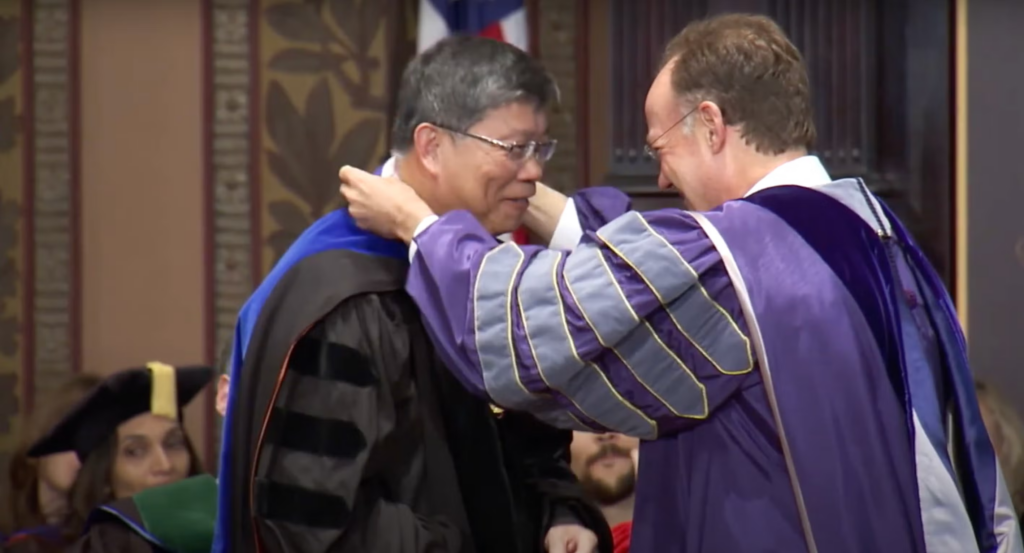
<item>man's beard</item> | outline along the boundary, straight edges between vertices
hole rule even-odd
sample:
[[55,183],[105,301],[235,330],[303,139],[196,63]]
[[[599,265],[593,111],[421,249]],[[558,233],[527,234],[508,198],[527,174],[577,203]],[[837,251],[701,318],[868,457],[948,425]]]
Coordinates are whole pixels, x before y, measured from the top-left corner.
[[627,459],[632,465],[632,457],[630,451],[615,444],[606,444],[597,452],[587,459],[586,470],[580,479],[580,483],[585,493],[600,505],[610,505],[618,503],[633,495],[635,489],[636,477],[635,470],[627,471],[619,477],[610,482],[604,479],[594,478],[590,469],[595,464],[608,457],[621,457]]

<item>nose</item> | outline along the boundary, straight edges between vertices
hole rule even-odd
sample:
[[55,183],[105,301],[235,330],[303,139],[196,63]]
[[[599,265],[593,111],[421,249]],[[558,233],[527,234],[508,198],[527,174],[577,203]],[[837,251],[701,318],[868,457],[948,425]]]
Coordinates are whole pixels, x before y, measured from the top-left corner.
[[161,476],[166,476],[172,472],[173,465],[169,457],[164,449],[159,447],[155,449],[151,462],[151,470],[154,475]]
[[660,190],[669,190],[672,186],[672,182],[669,180],[664,171],[659,171],[657,183]]
[[539,181],[543,175],[543,164],[533,156],[529,156],[523,163],[517,175],[517,180],[528,182],[532,182]]

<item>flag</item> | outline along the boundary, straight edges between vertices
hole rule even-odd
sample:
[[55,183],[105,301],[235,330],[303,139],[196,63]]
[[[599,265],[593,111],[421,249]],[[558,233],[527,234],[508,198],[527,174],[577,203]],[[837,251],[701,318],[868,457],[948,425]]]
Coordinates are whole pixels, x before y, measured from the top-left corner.
[[420,53],[447,36],[453,34],[473,34],[502,41],[527,51],[529,44],[529,35],[525,4],[523,0],[420,0],[420,11],[418,25],[417,49]]
[[[525,3],[521,0],[420,0],[420,6],[417,39],[417,51],[422,52],[447,36],[454,34],[473,34],[509,43],[525,51],[529,45],[529,34]],[[525,228],[521,227],[512,233],[511,239],[520,244],[528,244],[528,235]]]

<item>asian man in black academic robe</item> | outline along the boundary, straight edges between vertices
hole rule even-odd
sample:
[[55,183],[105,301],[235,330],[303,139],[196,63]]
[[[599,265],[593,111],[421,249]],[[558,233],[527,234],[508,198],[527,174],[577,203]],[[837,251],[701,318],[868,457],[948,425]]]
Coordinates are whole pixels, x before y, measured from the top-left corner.
[[[611,552],[611,536],[599,509],[585,498],[569,466],[570,432],[556,430],[528,415],[497,411],[484,399],[471,395],[437,360],[416,308],[403,290],[410,252],[403,243],[383,239],[359,229],[344,208],[319,219],[293,244],[241,310],[234,339],[228,406],[221,458],[219,510],[213,552],[508,553]],[[555,144],[546,137],[546,108],[557,99],[557,88],[542,66],[515,47],[487,39],[452,36],[412,60],[403,75],[392,139],[395,158],[384,167],[417,188],[437,212],[467,209],[496,235],[516,229]]]

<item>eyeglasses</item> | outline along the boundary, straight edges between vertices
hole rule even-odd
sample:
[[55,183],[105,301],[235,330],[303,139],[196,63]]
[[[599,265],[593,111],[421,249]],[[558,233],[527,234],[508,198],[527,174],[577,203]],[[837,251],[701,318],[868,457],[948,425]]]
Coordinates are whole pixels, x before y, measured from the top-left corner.
[[554,140],[541,142],[535,141],[530,141],[522,143],[507,142],[476,134],[458,130],[441,125],[435,124],[435,126],[451,133],[471,138],[505,150],[510,161],[521,163],[532,157],[542,164],[550,160],[554,153],[558,142]]
[[655,161],[659,160],[659,155],[658,150],[653,147],[652,144],[656,144],[674,128],[679,125],[699,108],[701,102],[698,102],[697,106],[689,111],[673,124],[654,140],[650,143],[644,145],[644,152],[646,156]]

